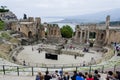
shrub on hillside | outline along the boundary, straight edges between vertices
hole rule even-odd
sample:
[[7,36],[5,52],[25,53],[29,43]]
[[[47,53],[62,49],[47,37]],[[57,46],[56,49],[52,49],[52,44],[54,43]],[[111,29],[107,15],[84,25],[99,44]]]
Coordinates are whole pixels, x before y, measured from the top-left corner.
[[4,30],[5,24],[3,21],[0,21],[0,31],[3,30]]
[[2,34],[1,32],[1,37],[5,39],[9,39],[8,40],[10,39],[10,35],[7,33],[3,32]]

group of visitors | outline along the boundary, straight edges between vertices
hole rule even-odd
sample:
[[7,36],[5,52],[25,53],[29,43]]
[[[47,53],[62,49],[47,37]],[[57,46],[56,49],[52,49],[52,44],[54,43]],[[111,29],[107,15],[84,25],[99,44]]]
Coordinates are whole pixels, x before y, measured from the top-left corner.
[[108,71],[107,75],[106,80],[120,80],[120,72],[118,71],[117,71],[113,73],[112,71]]
[[62,71],[61,71],[58,73],[57,69],[53,74],[49,74],[49,71],[46,71],[44,76],[43,74],[42,76],[41,72],[38,72],[37,77],[36,75],[36,80],[69,80],[70,77],[67,71],[66,73],[65,71],[64,75]]
[[57,69],[53,74],[49,74],[49,71],[44,72],[47,74],[43,75],[42,76],[41,72],[38,72],[38,75],[36,76],[36,80],[120,80],[120,72],[118,71],[117,70],[114,74],[112,71],[108,71],[106,78],[105,76],[104,79],[102,78],[100,74],[99,74],[97,70],[96,69],[92,75],[90,72],[90,74],[87,72],[86,72],[83,74],[82,72],[78,72],[78,74],[75,70],[73,73],[73,75],[71,75],[67,72],[65,72],[63,73],[62,71],[58,72]]
[[76,73],[78,72],[74,71],[74,74],[71,78],[71,80],[102,80],[101,77],[100,73],[99,75],[98,72],[99,71],[95,70],[94,74],[88,74],[88,72],[86,72],[83,74],[82,72]]
[[86,46],[83,50],[83,52],[89,52],[89,48],[86,48]]

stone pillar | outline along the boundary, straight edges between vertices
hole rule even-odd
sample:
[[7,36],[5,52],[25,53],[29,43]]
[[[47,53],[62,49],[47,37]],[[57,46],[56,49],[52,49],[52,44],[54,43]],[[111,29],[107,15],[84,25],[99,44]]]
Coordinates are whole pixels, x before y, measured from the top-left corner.
[[84,32],[84,41],[86,38],[86,29]]
[[98,34],[98,31],[96,31],[95,43],[96,42],[97,42],[99,37],[100,37],[102,36]]
[[84,37],[85,43],[87,39],[86,40],[86,36],[87,34],[85,29],[84,33]]
[[88,29],[87,38],[87,43],[89,40],[89,31]]
[[78,31],[76,31],[75,34],[75,39],[77,39],[78,35]]
[[53,33],[52,37],[56,36],[55,35],[55,29],[53,27]]
[[82,30],[81,28],[80,40],[81,43],[82,41]]
[[110,23],[110,18],[109,14],[106,18],[106,29],[109,29]]
[[110,21],[110,17],[109,14],[106,18],[106,33],[105,44],[108,44],[109,38],[109,29]]
[[54,31],[55,37],[57,35],[56,30],[58,29],[55,29]]

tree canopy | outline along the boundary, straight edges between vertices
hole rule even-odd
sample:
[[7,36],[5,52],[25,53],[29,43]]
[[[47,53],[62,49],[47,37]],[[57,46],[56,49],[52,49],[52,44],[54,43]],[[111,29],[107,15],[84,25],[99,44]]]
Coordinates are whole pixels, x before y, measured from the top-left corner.
[[5,8],[7,8],[7,6],[6,6],[1,6],[0,8],[0,12],[8,12],[10,10]]
[[62,37],[67,38],[71,38],[73,34],[73,30],[69,25],[65,25],[60,29],[61,31],[61,33]]

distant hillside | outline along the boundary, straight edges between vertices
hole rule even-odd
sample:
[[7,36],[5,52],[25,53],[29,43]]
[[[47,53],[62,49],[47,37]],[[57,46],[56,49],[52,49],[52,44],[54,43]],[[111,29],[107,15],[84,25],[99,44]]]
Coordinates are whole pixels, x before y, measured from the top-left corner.
[[[119,26],[120,25],[120,21],[111,21],[110,24],[110,26]],[[105,22],[101,22],[98,24],[105,24]]]
[[120,21],[120,8],[116,8],[118,9],[107,10],[109,11],[104,11],[96,13],[90,14],[80,15],[67,17],[63,20],[59,22],[63,22],[64,24],[64,22],[77,23],[82,23],[95,22],[100,22],[105,21],[107,15],[111,15],[110,16],[111,21]]

